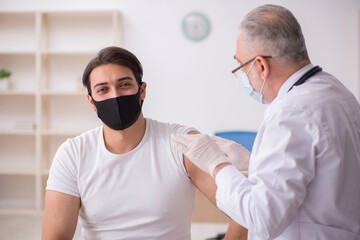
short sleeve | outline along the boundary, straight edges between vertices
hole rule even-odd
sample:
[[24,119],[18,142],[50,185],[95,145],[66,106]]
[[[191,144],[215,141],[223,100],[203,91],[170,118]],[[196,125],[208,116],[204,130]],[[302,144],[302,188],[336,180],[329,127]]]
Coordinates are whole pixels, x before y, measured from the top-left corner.
[[[184,126],[177,124],[172,124],[170,128],[170,135],[173,134],[187,134],[190,132],[194,131],[198,132],[199,131],[194,128],[192,128]],[[171,145],[171,151],[177,163],[181,168],[184,172],[185,175],[189,177],[189,176],[185,168],[183,160],[183,156],[182,152],[178,151],[174,146],[170,139]]]
[[74,143],[71,143],[71,140],[68,140],[60,146],[55,155],[50,169],[46,190],[51,190],[75,196],[76,197],[80,197],[77,181],[77,160],[76,147],[73,146]]

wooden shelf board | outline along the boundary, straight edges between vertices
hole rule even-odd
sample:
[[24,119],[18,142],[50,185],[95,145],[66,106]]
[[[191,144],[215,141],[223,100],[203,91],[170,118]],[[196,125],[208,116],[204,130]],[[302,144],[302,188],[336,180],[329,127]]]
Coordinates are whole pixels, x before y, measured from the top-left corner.
[[50,90],[46,90],[41,93],[41,94],[45,96],[52,96],[50,95],[57,96],[86,96],[87,94],[87,92],[85,91],[60,91]]
[[0,55],[21,55],[19,56],[24,55],[34,55],[35,57],[36,51],[37,50],[20,50],[22,49],[9,51],[8,50],[0,49]]
[[45,130],[40,133],[44,136],[76,136],[86,131],[87,130]]
[[43,56],[44,55],[67,55],[71,56],[75,55],[86,56],[95,56],[99,49],[94,49],[96,50],[84,50],[80,51],[72,50],[44,50],[41,52]]
[[10,16],[17,15],[24,15],[35,16],[35,13],[37,12],[31,11],[23,11],[15,10],[3,11],[4,10],[0,11],[0,14],[3,15],[12,15]]
[[48,16],[59,16],[66,17],[70,16],[81,17],[104,17],[109,17],[109,14],[116,13],[118,12],[110,9],[109,10],[91,11],[92,10],[88,11],[68,10],[66,11],[58,10],[60,11],[54,10],[52,10],[44,12],[43,13]]
[[23,169],[7,168],[1,168],[0,171],[0,175],[34,175],[35,177],[36,173],[36,170],[34,169]]
[[17,135],[21,136],[28,135],[35,135],[35,130],[10,130],[0,129],[0,135]]
[[20,95],[29,96],[34,96],[36,95],[35,91],[19,90],[1,90],[0,93],[0,95],[17,95],[22,96]]
[[19,207],[21,208],[0,208],[0,215],[37,215],[39,214],[37,210],[34,208],[23,208]]

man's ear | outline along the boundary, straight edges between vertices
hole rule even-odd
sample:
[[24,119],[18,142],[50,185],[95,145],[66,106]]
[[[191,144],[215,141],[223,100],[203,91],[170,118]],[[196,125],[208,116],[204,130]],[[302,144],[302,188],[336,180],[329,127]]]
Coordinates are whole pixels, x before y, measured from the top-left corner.
[[97,112],[97,110],[93,102],[92,98],[88,93],[87,98],[88,99],[91,109],[95,112]]
[[140,99],[143,100],[145,99],[146,95],[146,90],[147,84],[144,82],[143,81],[140,87]]

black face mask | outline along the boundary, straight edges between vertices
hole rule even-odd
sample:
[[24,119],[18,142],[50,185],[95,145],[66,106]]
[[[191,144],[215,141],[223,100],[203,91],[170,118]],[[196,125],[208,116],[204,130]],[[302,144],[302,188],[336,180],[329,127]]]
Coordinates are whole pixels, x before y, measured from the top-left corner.
[[97,102],[92,98],[93,102],[96,107],[98,116],[103,122],[105,124],[110,128],[116,130],[123,130],[133,125],[137,120],[140,115],[141,110],[143,101],[140,102],[140,87],[137,93],[133,95],[121,96]]

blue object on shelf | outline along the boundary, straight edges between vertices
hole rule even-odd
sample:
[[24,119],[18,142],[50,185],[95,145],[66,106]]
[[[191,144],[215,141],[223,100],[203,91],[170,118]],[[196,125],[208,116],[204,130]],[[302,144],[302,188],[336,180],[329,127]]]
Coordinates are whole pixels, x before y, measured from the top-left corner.
[[252,150],[253,145],[257,132],[239,131],[225,131],[223,132],[216,132],[215,135],[220,137],[234,141],[242,145],[251,152]]

